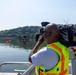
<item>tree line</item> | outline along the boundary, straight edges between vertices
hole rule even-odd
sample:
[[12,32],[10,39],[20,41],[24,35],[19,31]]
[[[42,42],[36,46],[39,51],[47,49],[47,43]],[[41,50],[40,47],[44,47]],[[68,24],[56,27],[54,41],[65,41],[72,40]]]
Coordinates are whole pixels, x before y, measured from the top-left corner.
[[25,38],[32,39],[30,38],[34,39],[36,35],[39,31],[41,27],[39,26],[23,26],[25,27],[21,27],[13,29],[12,29],[1,31],[0,32],[0,37],[14,37],[18,38],[27,37]]
[[[0,32],[0,37],[14,37],[19,38],[26,37],[28,39],[35,39],[36,35],[37,34],[38,34],[41,27],[42,26],[23,26],[25,27],[20,27],[12,29],[1,31]],[[74,25],[75,27],[76,29],[76,24]],[[57,24],[60,25],[62,26],[62,24]]]

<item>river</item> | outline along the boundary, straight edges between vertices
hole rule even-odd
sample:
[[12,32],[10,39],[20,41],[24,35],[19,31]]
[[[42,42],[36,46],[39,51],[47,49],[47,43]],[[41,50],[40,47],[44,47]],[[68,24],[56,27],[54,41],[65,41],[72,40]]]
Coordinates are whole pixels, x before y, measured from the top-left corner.
[[[20,41],[16,39],[17,40],[11,40],[10,42],[6,42],[6,40],[4,40],[2,41],[1,39],[0,44],[0,63],[9,61],[18,62],[27,62],[28,60],[28,56],[33,46],[32,47],[33,43],[30,47],[29,44],[30,46],[30,42],[28,43],[29,42],[24,43],[26,42],[20,42]],[[18,66],[20,65],[5,65],[1,67],[0,70],[1,72],[5,71],[4,72],[12,71],[11,72],[15,70],[13,69],[23,69],[21,70],[28,68],[26,66],[22,65]],[[28,47],[27,48],[27,46],[28,46]]]
[[[36,42],[34,41],[20,42],[22,41],[16,40],[10,40],[12,41],[7,43],[6,41],[1,42],[3,41],[0,42],[0,63],[9,61],[20,62],[27,62],[28,60],[28,56],[29,54]],[[27,66],[21,65],[5,65],[0,68],[0,72],[9,72],[7,71],[12,72],[13,72],[15,68],[16,69],[20,69],[23,70],[27,69]],[[45,43],[41,46],[41,47],[45,45]],[[71,72],[71,69],[70,70]]]

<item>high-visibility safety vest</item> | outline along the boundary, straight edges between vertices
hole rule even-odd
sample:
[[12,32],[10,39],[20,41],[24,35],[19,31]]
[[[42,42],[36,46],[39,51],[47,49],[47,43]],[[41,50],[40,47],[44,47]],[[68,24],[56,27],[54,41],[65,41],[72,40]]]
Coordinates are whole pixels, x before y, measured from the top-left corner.
[[[57,42],[55,43],[49,44],[45,47],[50,48],[55,51],[59,54],[59,60],[57,64],[51,69],[50,70],[46,70],[45,68],[41,66],[37,66],[35,69],[36,71],[36,75],[70,75],[68,73],[69,59],[69,52],[68,48],[61,44],[62,43]],[[47,60],[47,62],[48,62],[48,61]],[[51,63],[51,62],[50,61],[50,63]]]

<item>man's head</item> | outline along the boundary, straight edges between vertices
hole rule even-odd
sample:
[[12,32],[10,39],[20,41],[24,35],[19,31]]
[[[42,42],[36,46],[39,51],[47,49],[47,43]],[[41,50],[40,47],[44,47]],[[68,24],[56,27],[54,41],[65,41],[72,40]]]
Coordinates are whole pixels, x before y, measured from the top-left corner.
[[44,30],[43,37],[45,41],[49,44],[55,42],[59,41],[58,40],[59,33],[59,29],[57,25],[55,24],[48,24],[45,28]]

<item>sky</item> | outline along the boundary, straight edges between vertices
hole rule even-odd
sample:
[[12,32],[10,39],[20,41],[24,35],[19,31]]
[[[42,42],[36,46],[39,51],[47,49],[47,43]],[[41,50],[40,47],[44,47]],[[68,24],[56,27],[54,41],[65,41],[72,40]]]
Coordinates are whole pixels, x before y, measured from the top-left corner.
[[14,28],[26,26],[41,26],[41,22],[44,21],[49,21],[50,23],[63,24],[67,24],[65,23],[72,24],[76,24],[76,0],[0,0],[0,30],[12,29]]

